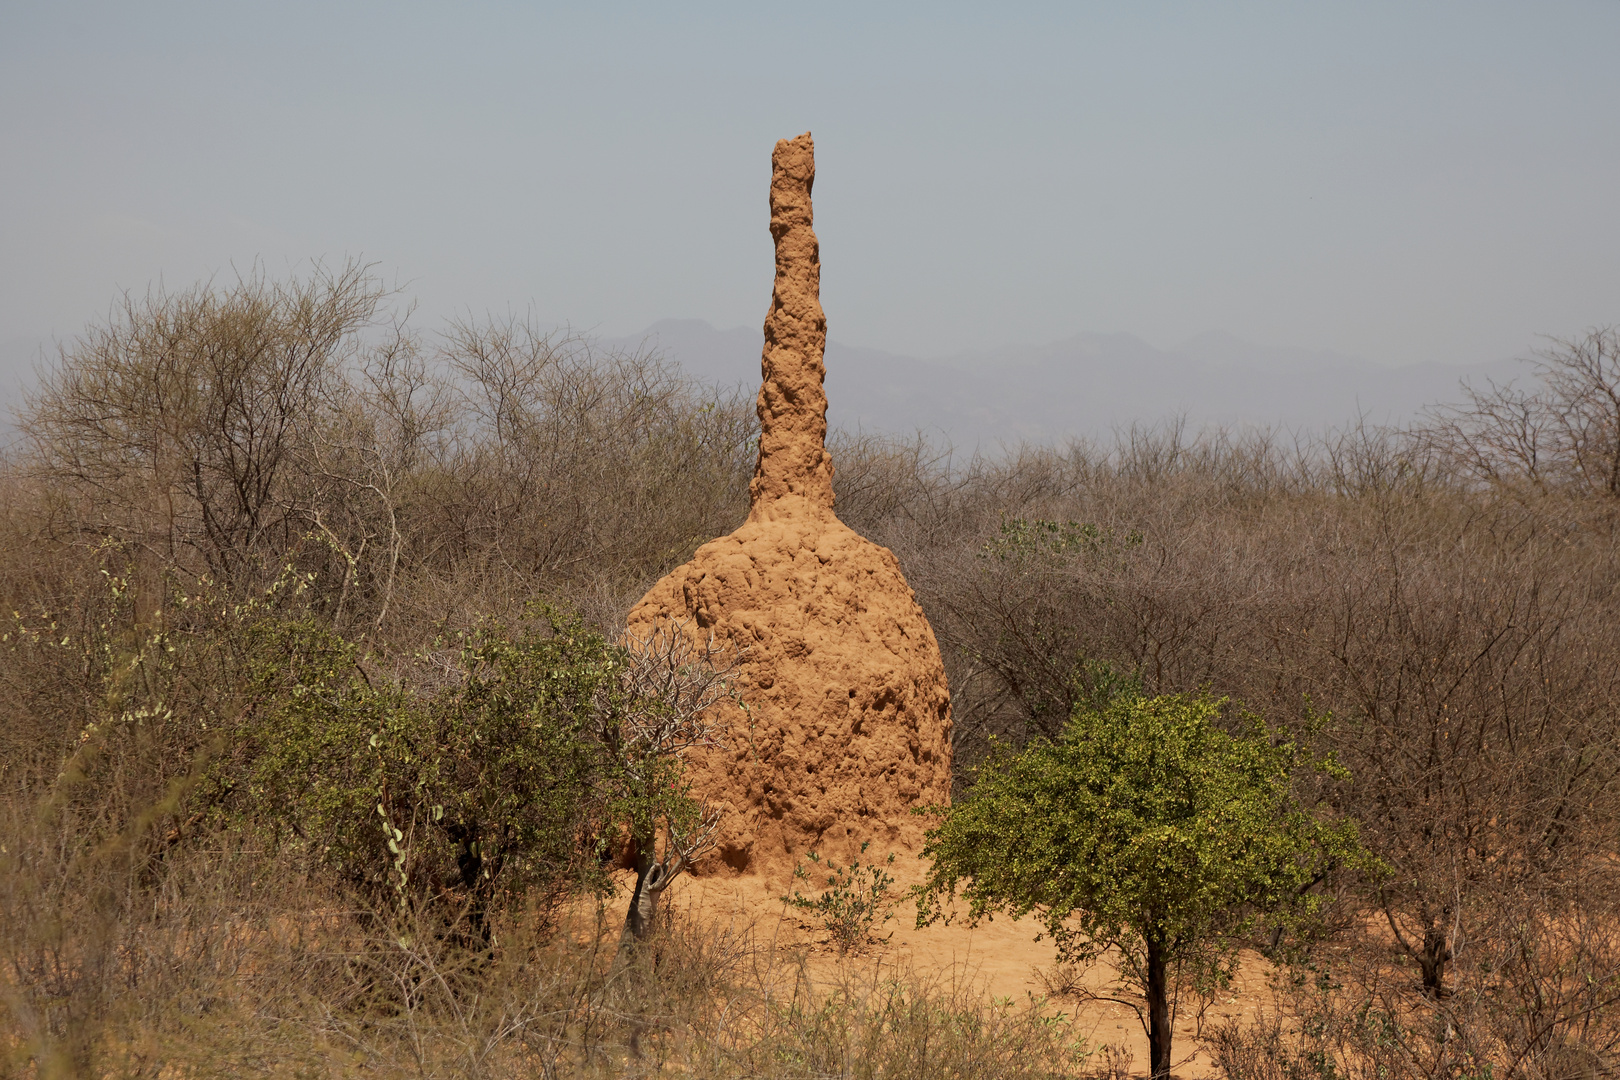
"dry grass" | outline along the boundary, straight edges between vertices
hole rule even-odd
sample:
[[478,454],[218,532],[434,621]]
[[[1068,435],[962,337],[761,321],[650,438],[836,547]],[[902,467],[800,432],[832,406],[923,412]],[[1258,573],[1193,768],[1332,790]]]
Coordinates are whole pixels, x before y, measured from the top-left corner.
[[3,896],[8,915],[0,934],[0,1012],[6,1033],[0,1075],[39,1077],[247,1076],[532,1077],[700,1076],[705,1077],[1052,1077],[1081,1075],[1087,1050],[1064,1021],[1035,1007],[996,1006],[970,986],[943,985],[879,966],[812,975],[805,957],[756,937],[752,928],[671,916],[646,950],[617,958],[618,921],[586,903],[559,930],[538,935],[539,919],[509,911],[497,922],[490,948],[469,949],[439,921],[345,907],[341,896],[304,872],[292,858],[204,842],[137,865],[105,843],[89,844],[46,816],[5,822]]

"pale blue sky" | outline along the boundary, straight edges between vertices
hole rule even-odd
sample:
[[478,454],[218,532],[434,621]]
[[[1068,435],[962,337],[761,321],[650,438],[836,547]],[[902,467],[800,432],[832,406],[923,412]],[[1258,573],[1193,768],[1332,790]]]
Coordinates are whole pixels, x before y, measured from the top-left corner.
[[0,13],[0,341],[70,334],[104,313],[119,289],[183,283],[259,259],[278,274],[313,256],[364,255],[418,298],[425,326],[457,311],[533,311],[538,319],[622,335],[669,316],[757,326],[768,302],[771,272],[765,189],[773,140],[812,129],[818,145],[817,214],[830,333],[845,342],[923,356],[1090,331],[1128,331],[1162,346],[1213,328],[1263,343],[1334,349],[1389,363],[1487,361],[1526,352],[1544,334],[1620,319],[1620,2],[1448,3],[772,4],[206,3],[1,3]]

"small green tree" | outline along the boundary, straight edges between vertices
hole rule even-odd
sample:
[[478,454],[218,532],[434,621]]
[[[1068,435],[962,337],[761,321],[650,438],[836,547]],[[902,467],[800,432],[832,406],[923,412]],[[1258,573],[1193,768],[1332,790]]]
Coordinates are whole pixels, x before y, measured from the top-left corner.
[[367,676],[357,646],[311,620],[262,620],[246,634],[275,640],[258,672],[260,695],[270,704],[244,732],[251,744],[247,768],[237,768],[241,815],[311,839],[325,864],[365,891],[412,906],[450,900],[482,935],[487,911],[526,896],[548,912],[579,890],[609,890],[605,867],[614,849],[628,839],[638,875],[625,936],[645,937],[660,893],[711,844],[718,815],[692,797],[682,778],[682,758],[694,746],[719,744],[724,732],[710,710],[732,690],[714,649],[695,646],[677,627],[622,646],[561,613],[542,608],[540,622],[513,632],[496,624],[459,636],[456,651],[437,654],[415,683]]
[[[886,868],[894,864],[896,856],[892,851],[883,862],[863,864],[859,856],[848,865],[840,866],[829,859],[824,862],[818,853],[810,852],[807,857],[818,869],[826,872],[826,888],[816,897],[807,897],[797,889],[790,895],[781,898],[785,904],[798,910],[810,912],[818,917],[840,955],[845,955],[867,944],[873,928],[889,920],[902,895],[892,891],[896,881]],[[795,879],[809,880],[810,874],[802,864],[795,868]],[[861,844],[860,855],[864,855],[870,842]]]
[[379,902],[415,906],[449,901],[481,936],[488,911],[525,895],[548,911],[578,888],[606,888],[597,849],[608,843],[619,768],[597,736],[602,723],[630,705],[621,689],[624,656],[608,641],[554,614],[540,624],[512,632],[495,625],[458,636],[452,649],[435,653],[414,684],[366,674],[359,647],[311,620],[267,620],[247,628],[247,638],[270,638],[258,676],[267,705],[243,733],[251,742],[247,765],[232,778],[247,797],[234,803],[243,818],[308,838],[326,867]]
[[1017,918],[1036,911],[1067,961],[1091,961],[1110,950],[1118,953],[1122,978],[1145,997],[1152,1077],[1167,1077],[1170,1069],[1172,976],[1191,965],[1207,975],[1228,972],[1241,939],[1263,917],[1297,922],[1314,916],[1321,901],[1311,888],[1335,866],[1364,860],[1353,822],[1323,822],[1294,799],[1290,777],[1308,759],[1297,742],[1272,735],[1258,718],[1247,715],[1248,732],[1231,736],[1215,724],[1227,701],[1203,695],[1144,696],[1125,692],[1097,709],[1078,708],[1058,741],[1036,740],[1023,753],[996,755],[981,770],[965,801],[940,813],[923,852],[934,864],[918,893],[919,927],[943,916],[942,902],[961,891],[973,921],[1000,911]]

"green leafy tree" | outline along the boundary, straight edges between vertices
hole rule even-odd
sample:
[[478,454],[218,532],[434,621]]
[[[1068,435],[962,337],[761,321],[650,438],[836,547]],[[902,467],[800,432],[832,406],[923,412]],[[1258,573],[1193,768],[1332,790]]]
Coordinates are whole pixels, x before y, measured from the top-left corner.
[[639,876],[626,934],[644,937],[661,891],[703,851],[713,834],[715,815],[691,797],[682,779],[681,757],[691,746],[717,743],[722,733],[708,713],[730,690],[723,670],[676,632],[621,646],[570,617],[545,610],[542,620],[514,632],[495,625],[458,637],[454,650],[427,658],[427,671],[411,682],[368,676],[355,645],[311,621],[268,621],[253,632],[283,638],[279,646],[257,650],[272,659],[261,672],[264,697],[273,703],[248,730],[254,744],[239,812],[304,837],[339,875],[368,891],[409,906],[448,901],[482,934],[489,909],[526,896],[547,910],[579,889],[606,891],[608,860],[628,839]]
[[599,711],[617,708],[615,679],[623,659],[608,643],[559,618],[512,634],[497,626],[461,636],[439,660],[438,686],[426,685],[432,666],[413,684],[366,674],[357,646],[311,621],[265,623],[253,633],[281,638],[281,646],[260,649],[269,661],[259,675],[271,704],[246,731],[253,744],[238,810],[250,819],[302,836],[338,876],[383,901],[413,906],[447,900],[481,933],[488,909],[521,896],[537,897],[543,910],[576,888],[604,885],[595,852],[609,811],[612,762],[594,735]]
[[1089,962],[1108,952],[1117,952],[1122,978],[1144,997],[1153,1077],[1166,1077],[1170,1070],[1172,977],[1192,971],[1217,978],[1229,972],[1238,946],[1263,918],[1300,925],[1317,915],[1321,899],[1313,887],[1335,867],[1364,861],[1353,822],[1326,822],[1295,801],[1290,775],[1310,762],[1297,742],[1271,734],[1257,717],[1243,716],[1249,730],[1232,736],[1216,724],[1227,701],[1203,695],[1145,696],[1127,691],[1098,708],[1078,707],[1058,741],[1037,740],[1019,754],[1002,753],[982,766],[965,802],[944,810],[924,849],[934,864],[918,892],[919,926],[947,915],[945,904],[960,891],[974,921],[1000,911],[1019,917],[1036,912],[1067,962]]

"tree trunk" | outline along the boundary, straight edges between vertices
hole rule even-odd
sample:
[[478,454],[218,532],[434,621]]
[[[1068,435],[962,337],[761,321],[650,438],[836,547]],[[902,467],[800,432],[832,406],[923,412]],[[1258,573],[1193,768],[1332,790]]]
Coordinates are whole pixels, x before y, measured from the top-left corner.
[[1165,1080],[1169,1077],[1172,1041],[1172,1028],[1170,1016],[1167,962],[1162,944],[1152,936],[1147,941],[1147,996],[1149,1019],[1150,1072],[1151,1080]]
[[624,932],[635,940],[645,939],[652,931],[656,917],[658,898],[662,891],[662,866],[656,863],[649,866],[637,866],[638,877],[626,915]]
[[1444,987],[1445,966],[1452,956],[1444,927],[1431,927],[1426,930],[1422,950],[1417,955],[1425,992],[1438,999],[1448,995]]
[[655,927],[659,896],[679,873],[683,862],[677,857],[660,860],[654,856],[654,843],[639,844],[635,860],[637,879],[627,912],[618,950],[619,959],[625,959],[637,943],[648,937]]

